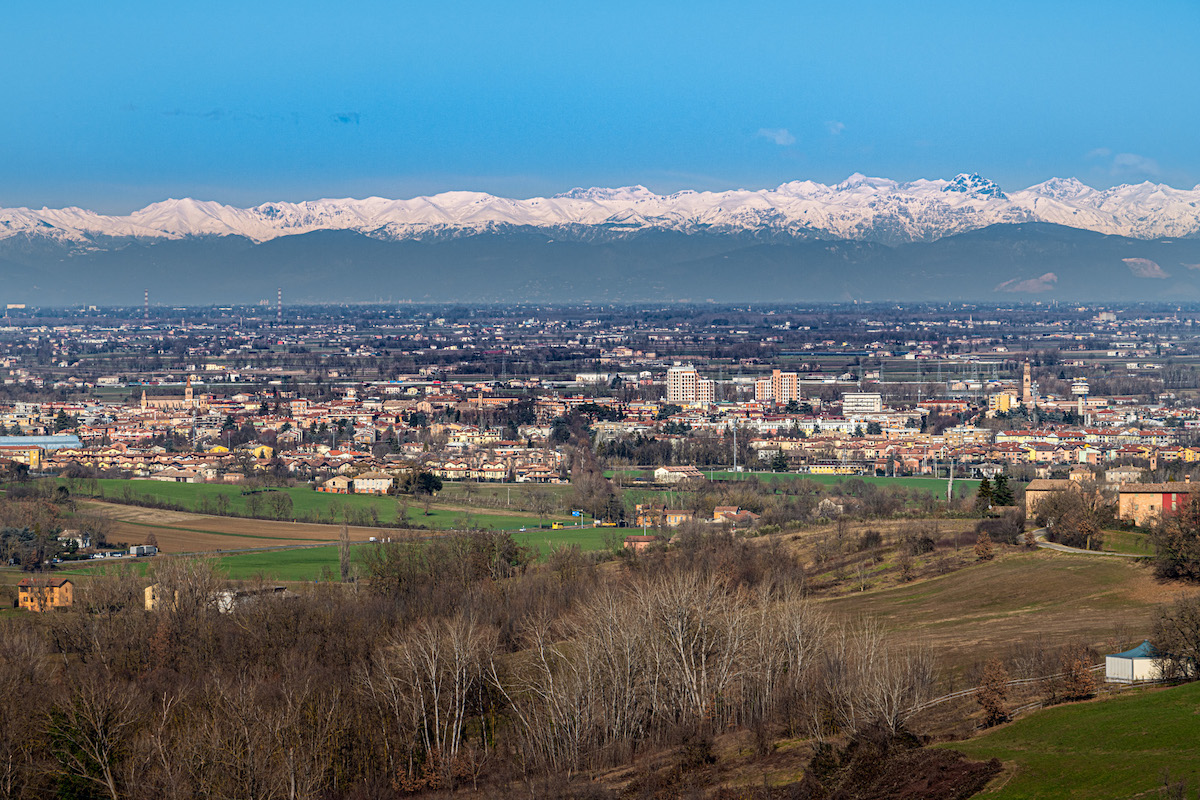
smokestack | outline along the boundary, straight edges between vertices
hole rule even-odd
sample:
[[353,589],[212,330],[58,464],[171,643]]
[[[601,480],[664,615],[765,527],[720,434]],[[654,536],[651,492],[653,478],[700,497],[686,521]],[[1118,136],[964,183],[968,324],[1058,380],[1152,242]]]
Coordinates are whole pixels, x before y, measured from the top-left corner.
[[281,322],[282,318],[282,290],[280,286],[277,290],[277,323]]
[[144,292],[144,319],[147,320],[149,319],[148,290],[148,288]]

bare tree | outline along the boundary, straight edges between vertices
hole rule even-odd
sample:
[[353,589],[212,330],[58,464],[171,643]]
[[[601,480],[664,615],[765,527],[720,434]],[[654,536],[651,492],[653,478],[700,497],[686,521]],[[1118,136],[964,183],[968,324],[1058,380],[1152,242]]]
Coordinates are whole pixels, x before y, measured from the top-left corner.
[[654,687],[657,696],[653,705],[656,715],[667,715],[673,723],[701,724],[714,722],[724,696],[739,677],[743,664],[741,653],[749,633],[747,604],[734,596],[723,582],[714,576],[702,577],[694,572],[679,572],[649,580],[638,588],[636,602],[645,612],[645,624],[650,637],[650,670],[661,681]]
[[352,566],[348,528],[346,525],[342,525],[339,534],[338,552],[339,560],[340,578],[342,582],[348,582],[351,577]]
[[113,800],[120,800],[126,792],[125,771],[128,766],[128,759],[139,721],[136,699],[140,696],[131,686],[121,686],[98,675],[85,674],[79,677],[67,697],[53,708],[50,715],[49,730],[52,751],[61,769],[82,782],[93,785]]
[[390,703],[400,729],[406,731],[420,748],[419,757],[438,772],[442,782],[451,782],[458,767],[465,724],[483,677],[484,665],[490,662],[495,645],[494,632],[480,625],[469,617],[461,615],[445,620],[423,620],[406,633],[392,640],[376,657],[373,670],[366,676],[374,694]]

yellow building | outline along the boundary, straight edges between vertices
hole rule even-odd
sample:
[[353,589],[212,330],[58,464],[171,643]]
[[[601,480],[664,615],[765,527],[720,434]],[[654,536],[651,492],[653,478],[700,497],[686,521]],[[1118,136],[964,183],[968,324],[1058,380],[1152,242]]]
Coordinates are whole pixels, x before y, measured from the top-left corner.
[[836,463],[819,463],[808,466],[808,474],[837,475],[855,475],[861,473],[862,468],[856,465]]
[[1015,407],[1016,403],[1016,395],[1010,392],[1004,392],[996,394],[990,395],[988,399],[988,409],[990,413],[1007,413]]
[[18,585],[18,598],[20,607],[30,611],[40,612],[52,609],[70,607],[73,602],[73,583],[65,578],[39,577],[29,577],[21,580]]
[[24,464],[35,470],[42,469],[44,449],[39,446],[21,445],[2,445],[0,449],[0,458],[6,458],[18,463]]

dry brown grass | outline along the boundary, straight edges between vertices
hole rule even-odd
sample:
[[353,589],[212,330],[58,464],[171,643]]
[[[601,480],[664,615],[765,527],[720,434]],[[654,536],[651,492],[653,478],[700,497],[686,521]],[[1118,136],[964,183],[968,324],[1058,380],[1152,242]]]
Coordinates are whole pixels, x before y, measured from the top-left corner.
[[898,634],[932,648],[949,667],[965,668],[992,656],[1003,658],[1015,647],[1039,637],[1054,644],[1078,641],[1101,652],[1114,652],[1149,635],[1155,607],[1182,594],[1200,592],[1200,587],[1156,580],[1148,566],[1126,560],[1065,554],[1045,550],[1027,551],[1014,549],[1002,550],[993,562],[973,563],[957,571],[895,587],[827,599],[828,608],[848,615],[873,615]]
[[[79,504],[86,511],[102,514],[115,521],[117,527],[109,539],[139,545],[153,532],[163,553],[208,552],[337,542],[341,526],[203,515],[196,513],[154,509],[93,501],[85,501]],[[391,528],[380,529],[350,526],[348,530],[351,541],[366,541],[373,536],[380,538],[405,532]]]

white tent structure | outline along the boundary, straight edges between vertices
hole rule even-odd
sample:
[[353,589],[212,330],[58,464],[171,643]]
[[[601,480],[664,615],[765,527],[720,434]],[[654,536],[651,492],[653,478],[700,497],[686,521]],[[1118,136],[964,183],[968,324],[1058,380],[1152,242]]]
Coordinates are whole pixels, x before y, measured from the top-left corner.
[[1125,652],[1106,656],[1106,678],[1107,682],[1128,683],[1156,680],[1161,677],[1159,662],[1161,652],[1147,640],[1140,645]]

